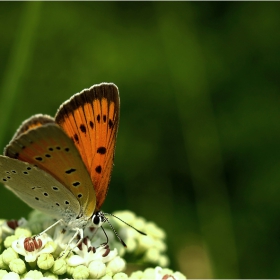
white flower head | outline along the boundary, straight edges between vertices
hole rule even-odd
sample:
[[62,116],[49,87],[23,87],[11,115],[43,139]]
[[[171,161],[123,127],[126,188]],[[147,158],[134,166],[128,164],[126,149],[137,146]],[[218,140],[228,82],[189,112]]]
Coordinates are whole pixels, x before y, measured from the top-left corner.
[[186,278],[183,274],[176,272],[174,273],[172,270],[168,269],[164,269],[158,266],[154,269],[155,273],[155,279],[158,280],[177,280],[186,279]]
[[43,234],[39,237],[22,237],[17,240],[13,241],[12,247],[17,253],[24,256],[26,262],[34,262],[41,254],[46,253],[52,253],[55,249],[55,247],[50,245],[52,243],[52,239],[46,234]]
[[116,247],[113,251],[110,250],[108,245],[96,248],[92,246],[90,241],[88,238],[84,238],[82,242],[74,249],[74,252],[78,255],[74,255],[72,256],[68,259],[68,263],[71,267],[72,266],[84,265],[89,266],[90,263],[94,261],[101,261],[104,263],[106,263],[110,261],[117,256],[117,251]]
[[3,239],[7,236],[14,234],[16,228],[21,227],[25,227],[27,224],[28,223],[26,219],[22,218],[19,220],[1,220],[0,225],[0,238]]
[[[106,218],[102,222],[103,231],[89,223],[85,228],[75,232],[57,221],[54,227],[49,226],[53,219],[35,210],[30,216],[28,222],[24,219],[18,220],[0,220],[0,240],[4,246],[0,247],[0,279],[22,278],[29,279],[57,279],[64,276],[77,279],[128,279],[128,275],[124,273],[126,262],[123,256],[128,253],[130,261],[145,264],[149,263],[159,267],[146,269],[142,271],[137,271],[132,273],[129,279],[181,280],[186,279],[183,274],[164,268],[170,263],[166,253],[165,232],[152,222],[147,222],[144,218],[138,217],[133,213],[129,211],[118,212],[116,217],[110,218],[111,225]],[[119,221],[118,217],[123,220],[123,222]],[[111,226],[116,227],[113,231]]]

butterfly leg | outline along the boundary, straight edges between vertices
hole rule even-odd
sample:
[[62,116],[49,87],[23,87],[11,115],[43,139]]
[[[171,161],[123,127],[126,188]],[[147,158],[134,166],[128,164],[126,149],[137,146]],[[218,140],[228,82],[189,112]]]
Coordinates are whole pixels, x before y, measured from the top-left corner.
[[[75,248],[82,242],[83,238],[83,229],[79,228],[75,228],[77,229],[73,229],[77,231],[75,233],[68,243],[65,249],[61,255],[60,258],[64,256],[66,253],[67,251],[67,255],[66,256]],[[80,236],[80,237],[78,241],[72,249],[70,249],[71,244],[73,241],[79,234]]]
[[61,219],[57,221],[46,229],[37,235],[36,237],[40,237],[41,235],[45,233],[52,228],[64,220]]

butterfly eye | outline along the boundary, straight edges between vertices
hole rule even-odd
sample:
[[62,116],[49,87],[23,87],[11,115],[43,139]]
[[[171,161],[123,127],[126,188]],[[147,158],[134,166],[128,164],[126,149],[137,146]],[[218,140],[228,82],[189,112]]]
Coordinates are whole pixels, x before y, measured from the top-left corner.
[[103,223],[103,221],[102,217],[99,212],[96,212],[92,217],[92,221],[93,223],[96,227],[100,227]]

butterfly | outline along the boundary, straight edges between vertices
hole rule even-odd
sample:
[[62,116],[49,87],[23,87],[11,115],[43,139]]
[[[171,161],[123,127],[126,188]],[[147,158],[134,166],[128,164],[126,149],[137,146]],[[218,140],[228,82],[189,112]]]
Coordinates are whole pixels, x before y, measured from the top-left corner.
[[112,171],[119,120],[120,104],[119,94],[117,86],[112,83],[101,83],[74,95],[60,106],[54,118],[41,114],[35,115],[23,122],[8,145],[4,148],[4,155],[0,157],[0,181],[10,190],[28,205],[55,218],[72,230],[76,231],[75,237],[79,234],[83,237],[83,230],[90,221],[97,225],[104,221],[104,217],[101,213],[100,209],[106,197]]

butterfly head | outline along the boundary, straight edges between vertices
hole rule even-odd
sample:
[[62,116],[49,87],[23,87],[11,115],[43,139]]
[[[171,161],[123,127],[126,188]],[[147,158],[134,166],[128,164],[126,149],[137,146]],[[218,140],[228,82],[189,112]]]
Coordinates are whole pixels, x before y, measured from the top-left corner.
[[105,235],[107,240],[106,241],[103,245],[107,245],[109,241],[108,237],[103,227],[102,226],[104,222],[107,222],[112,230],[115,234],[124,247],[127,247],[125,243],[119,235],[113,226],[109,221],[109,219],[105,216],[108,215],[109,215],[115,218],[116,218],[128,226],[132,228],[142,235],[147,235],[134,227],[122,220],[118,217],[114,215],[109,213],[105,213],[101,211],[98,211],[94,213],[91,219],[93,224],[95,228],[101,228],[103,231]]
[[91,219],[93,224],[94,224],[94,227],[98,228],[102,226],[103,223],[107,220],[103,213],[104,212],[98,211],[94,213]]

